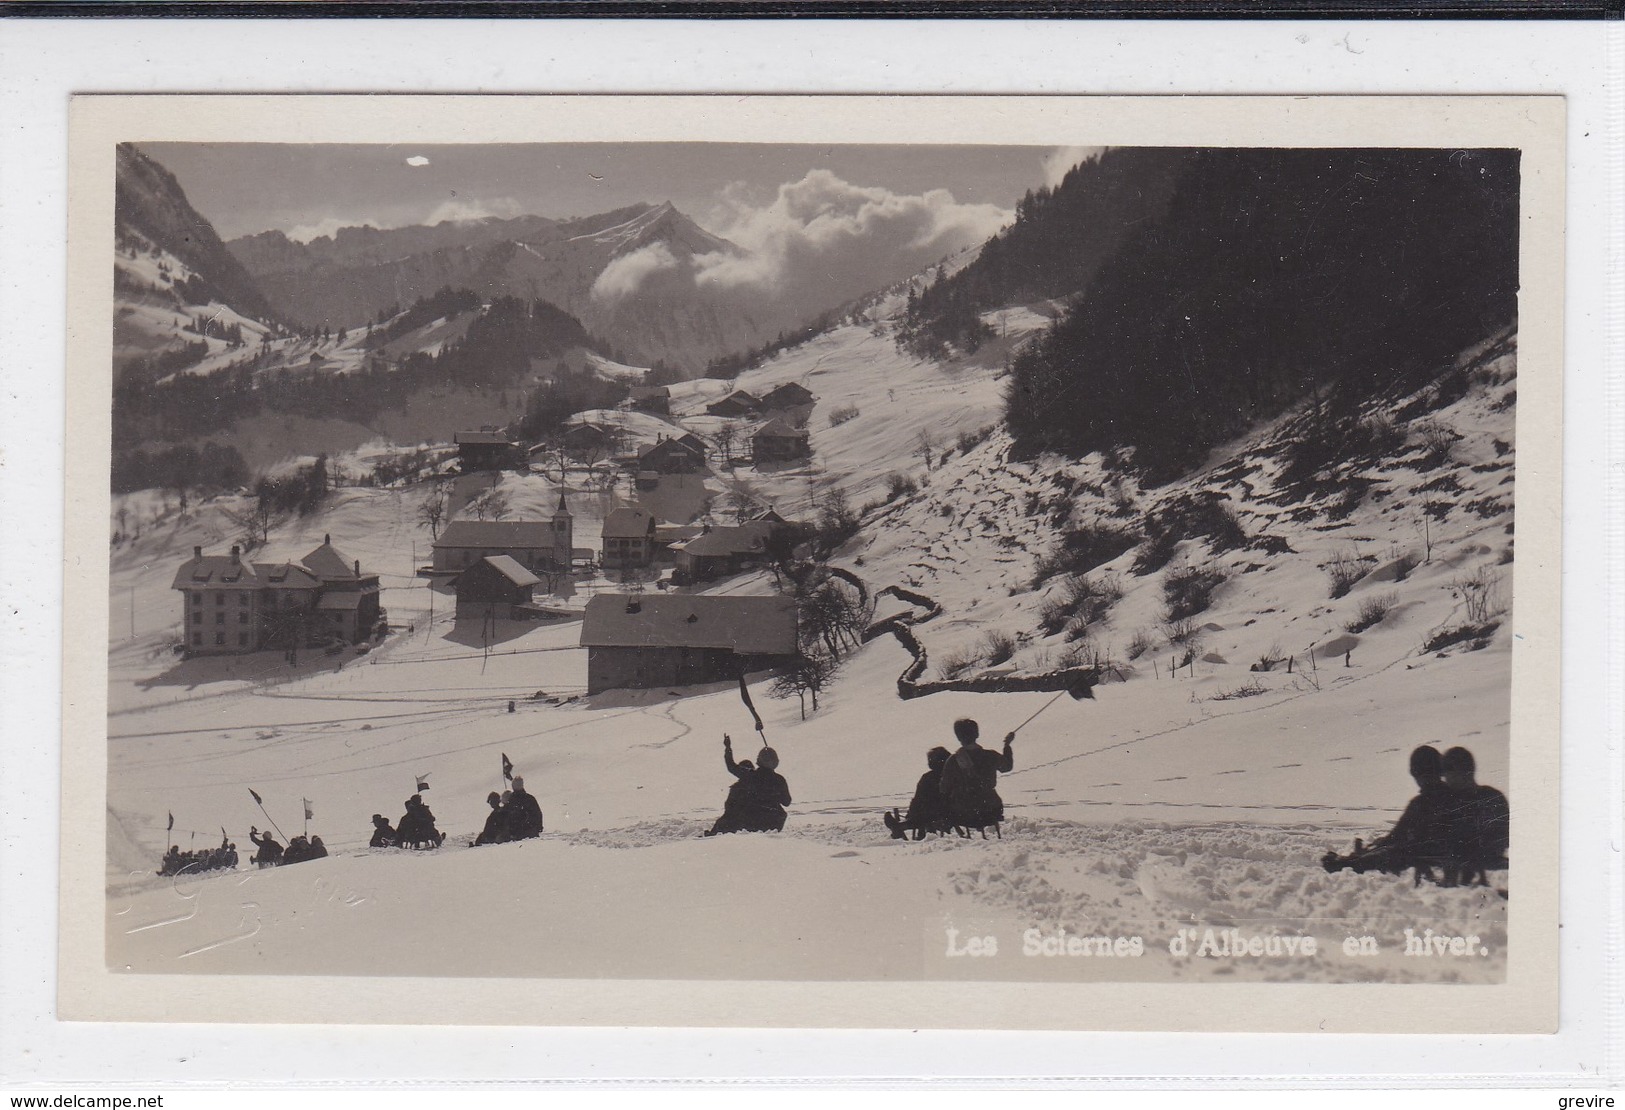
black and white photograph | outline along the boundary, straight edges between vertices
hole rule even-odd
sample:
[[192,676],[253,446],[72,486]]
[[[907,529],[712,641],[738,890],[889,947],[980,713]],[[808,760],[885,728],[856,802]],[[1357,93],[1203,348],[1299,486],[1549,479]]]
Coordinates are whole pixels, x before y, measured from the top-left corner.
[[[105,734],[69,738],[102,787],[79,803],[92,909],[100,980],[268,978],[518,980],[878,986],[868,1024],[1111,1026],[1088,1004],[1018,1017],[1021,989],[1155,986],[1201,1009],[1227,984],[1391,993],[1422,987],[1498,1030],[1556,1011],[1469,1001],[1551,958],[1556,724],[1551,687],[1555,471],[1527,459],[1554,460],[1560,361],[1552,342],[1521,366],[1520,331],[1554,278],[1530,278],[1531,194],[1544,168],[1517,133],[1468,141],[1234,141],[1123,141],[1124,128],[1057,127],[1053,143],[969,126],[964,141],[852,141],[684,140],[677,115],[661,140],[517,138],[266,141],[255,130],[97,129],[96,233],[102,363],[71,384],[104,418],[69,429],[92,485],[77,512],[105,546]],[[929,987],[888,1021],[885,985]],[[973,1002],[1010,989],[994,1017]]]

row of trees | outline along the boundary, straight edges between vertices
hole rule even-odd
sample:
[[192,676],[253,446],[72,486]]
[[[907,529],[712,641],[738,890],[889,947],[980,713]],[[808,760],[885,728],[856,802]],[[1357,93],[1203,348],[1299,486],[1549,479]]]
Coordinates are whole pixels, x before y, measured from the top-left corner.
[[251,475],[248,465],[237,448],[208,440],[200,446],[185,444],[153,451],[138,448],[114,453],[111,470],[111,489],[115,494],[147,489],[179,490],[200,489],[208,491],[237,488],[247,484]]

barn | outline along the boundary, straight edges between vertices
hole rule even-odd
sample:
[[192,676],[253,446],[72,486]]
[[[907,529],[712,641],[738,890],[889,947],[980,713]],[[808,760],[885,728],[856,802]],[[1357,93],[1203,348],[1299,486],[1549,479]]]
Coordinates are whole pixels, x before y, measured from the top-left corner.
[[519,608],[532,602],[534,588],[541,580],[511,557],[506,555],[484,557],[457,576],[452,583],[456,596],[456,619],[524,619],[527,614]]
[[709,405],[706,411],[712,415],[727,417],[751,416],[761,410],[761,400],[744,390],[736,390],[721,399]]
[[649,689],[728,681],[749,672],[788,664],[797,653],[797,619],[794,599],[785,596],[603,595],[592,598],[586,606],[580,643],[588,652],[588,694],[621,688]]
[[758,465],[764,462],[787,461],[805,458],[810,454],[810,440],[807,430],[793,427],[782,419],[775,418],[756,431],[751,440],[754,462]]
[[488,470],[504,469],[516,465],[524,456],[519,444],[494,426],[487,426],[478,431],[461,431],[454,434],[454,442],[457,446],[459,462],[464,473]]

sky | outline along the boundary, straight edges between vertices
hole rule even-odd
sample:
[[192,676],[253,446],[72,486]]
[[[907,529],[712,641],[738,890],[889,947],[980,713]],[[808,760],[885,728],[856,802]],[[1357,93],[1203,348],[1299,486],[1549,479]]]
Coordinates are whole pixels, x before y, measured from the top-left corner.
[[476,145],[294,145],[239,143],[147,143],[141,148],[174,174],[194,206],[226,240],[275,228],[301,241],[362,223],[382,228],[493,216],[579,217],[642,202],[670,201],[707,229],[723,236],[759,227],[763,213],[787,203],[781,189],[801,183],[800,196],[861,196],[879,212],[897,205],[929,206],[945,222],[989,233],[1007,218],[1024,191],[1057,181],[1065,169],[1093,151],[1088,148],[961,146],[846,146],[684,143]]

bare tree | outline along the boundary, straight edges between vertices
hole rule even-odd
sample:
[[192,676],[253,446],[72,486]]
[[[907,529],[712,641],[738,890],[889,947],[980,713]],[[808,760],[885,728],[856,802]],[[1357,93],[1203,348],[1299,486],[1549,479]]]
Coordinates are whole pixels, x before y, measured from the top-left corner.
[[743,488],[736,488],[729,493],[725,499],[727,510],[735,516],[736,522],[741,523],[756,513],[760,503],[749,491]]
[[469,502],[467,508],[475,514],[476,519],[483,521],[489,519],[495,521],[500,521],[509,515],[512,509],[507,493],[491,488],[477,496]]
[[716,443],[718,451],[724,464],[729,470],[733,470],[733,451],[740,441],[742,431],[738,423],[734,421],[725,421],[715,429],[713,437]]
[[417,510],[418,525],[430,527],[433,539],[438,540],[438,529],[446,517],[448,508],[445,487],[437,485]]
[[817,646],[799,653],[785,669],[774,678],[768,689],[769,696],[784,699],[794,696],[799,699],[801,720],[807,719],[807,698],[811,698],[813,711],[817,712],[819,694],[831,683],[840,665],[839,659]]
[[917,434],[915,442],[915,453],[921,457],[927,470],[930,469],[932,459],[937,447],[937,440],[930,430],[922,428]]
[[281,523],[281,516],[268,501],[260,500],[247,510],[223,510],[225,516],[235,526],[243,530],[242,541],[244,551],[249,552],[268,543],[270,530]]

